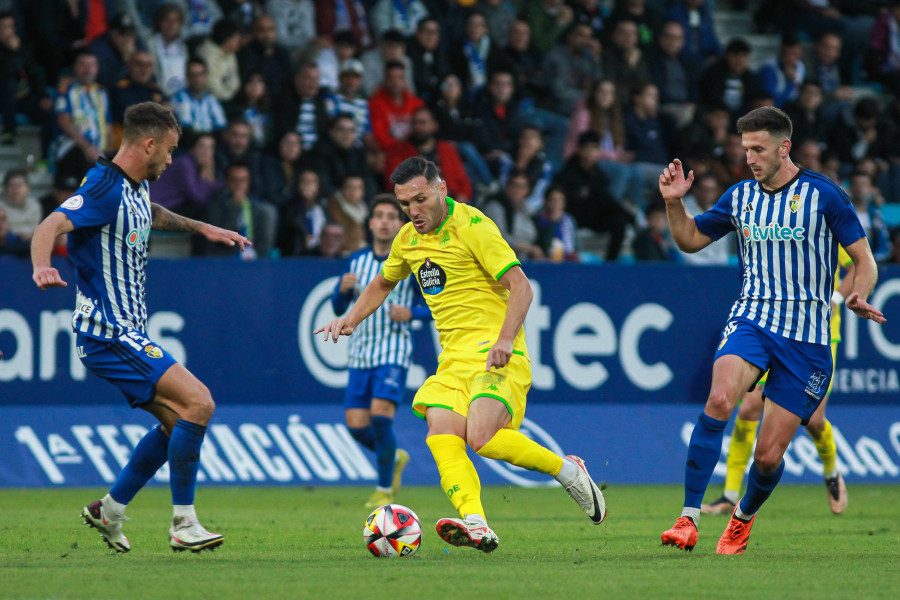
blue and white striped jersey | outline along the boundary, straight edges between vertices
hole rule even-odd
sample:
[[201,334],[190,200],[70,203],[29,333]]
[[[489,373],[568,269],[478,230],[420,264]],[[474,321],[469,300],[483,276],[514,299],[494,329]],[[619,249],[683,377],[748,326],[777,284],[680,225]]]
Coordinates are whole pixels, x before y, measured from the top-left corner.
[[76,228],[68,236],[68,254],[77,270],[77,297],[72,329],[87,336],[99,339],[110,339],[130,330],[145,332],[147,317],[145,289],[148,241],[152,220],[148,182],[135,182],[111,161],[101,158],[95,167],[89,171],[80,188],[56,210],[65,213]]
[[797,341],[828,345],[830,341],[831,298],[838,258],[838,244],[846,247],[866,236],[851,202],[842,189],[821,174],[802,169],[793,179],[778,190],[767,192],[754,180],[740,182],[728,190],[709,211],[694,218],[699,230],[715,240],[737,229],[742,277],[742,290],[739,298],[733,306],[729,318],[745,318],[772,332]]
[[[397,365],[408,369],[412,348],[410,322],[396,322],[390,319],[390,307],[395,304],[411,308],[414,319],[431,320],[431,314],[422,297],[418,286],[410,277],[399,282],[385,301],[371,316],[361,322],[349,339],[349,369],[367,369],[385,365]],[[351,255],[346,271],[357,274],[357,288],[346,294],[340,294],[340,279],[332,295],[332,304],[335,314],[342,315],[356,296],[379,274],[388,255],[377,256],[371,248],[365,248]]]

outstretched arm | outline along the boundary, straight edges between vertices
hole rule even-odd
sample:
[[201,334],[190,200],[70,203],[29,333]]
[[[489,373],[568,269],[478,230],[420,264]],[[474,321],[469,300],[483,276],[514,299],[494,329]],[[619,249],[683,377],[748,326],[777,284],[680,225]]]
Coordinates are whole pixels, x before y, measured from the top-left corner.
[[852,275],[852,285],[851,292],[846,299],[846,304],[858,317],[872,320],[882,325],[886,320],[881,312],[877,310],[866,301],[874,286],[877,281],[877,267],[866,237],[863,237],[845,248],[853,261],[855,268]]
[[62,280],[57,270],[51,266],[51,253],[56,240],[59,235],[73,231],[74,225],[67,215],[62,212],[54,211],[35,228],[31,243],[31,255],[33,267],[33,279],[37,286],[42,290],[52,287],[66,287],[67,283]]
[[151,229],[159,231],[176,231],[200,234],[210,241],[223,243],[229,246],[239,245],[242,251],[249,245],[253,245],[247,238],[235,232],[202,222],[191,219],[174,213],[155,203],[151,203],[151,212],[152,216]]
[[677,158],[660,174],[659,185],[660,192],[665,202],[670,231],[679,248],[685,252],[694,253],[704,248],[713,242],[713,239],[699,231],[693,218],[687,215],[682,199],[689,189],[694,179],[693,171],[690,171],[687,178],[685,178],[681,161]]
[[367,286],[357,300],[350,311],[346,316],[336,318],[326,325],[318,328],[312,333],[317,334],[321,332],[325,333],[324,339],[328,341],[330,335],[336,344],[341,335],[349,336],[355,330],[356,326],[375,311],[383,303],[397,283],[386,279],[380,272]]

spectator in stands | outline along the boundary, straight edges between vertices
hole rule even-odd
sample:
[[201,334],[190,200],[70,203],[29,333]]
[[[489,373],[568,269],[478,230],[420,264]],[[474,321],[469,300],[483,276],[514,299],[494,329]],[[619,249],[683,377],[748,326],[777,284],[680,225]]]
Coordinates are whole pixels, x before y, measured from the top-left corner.
[[10,230],[8,220],[6,209],[0,204],[0,255],[10,255],[24,258],[29,256],[30,250],[30,242],[16,235]]
[[[280,215],[279,247],[282,256],[298,256],[312,253],[318,248],[321,236],[326,220],[322,199],[319,190],[319,177],[314,170],[305,170],[298,174],[296,191],[293,197],[282,205]],[[341,239],[343,235],[343,228],[341,228]]]
[[514,80],[512,73],[505,71],[498,71],[492,74],[489,84],[476,101],[473,110],[473,115],[476,120],[476,146],[494,173],[498,172],[502,161],[509,161],[512,154],[521,129],[526,124],[519,113],[519,106],[515,96]]
[[275,136],[279,139],[288,131],[295,131],[300,135],[304,148],[313,148],[327,129],[329,119],[336,113],[337,105],[333,95],[320,85],[320,70],[314,62],[304,62],[295,72],[293,86],[286,88],[276,100],[273,106]]
[[884,118],[879,100],[871,95],[859,99],[854,106],[851,119],[844,118],[837,122],[828,132],[828,148],[835,151],[840,161],[842,174],[850,174],[857,162],[867,158],[875,160],[881,169],[887,169],[889,157],[896,152],[897,140],[894,139],[894,126]]
[[42,219],[46,218],[49,214],[55,210],[66,200],[72,196],[80,185],[80,180],[72,176],[59,176],[54,173],[52,190],[39,199],[41,205]]
[[828,2],[808,0],[762,0],[754,16],[758,29],[765,34],[774,31],[789,31],[795,33],[802,33],[808,38],[817,39],[823,32],[828,31],[842,33],[845,27],[840,10]]
[[144,45],[138,41],[135,24],[131,16],[126,13],[119,13],[111,22],[108,31],[96,39],[90,45],[90,50],[97,56],[99,68],[98,77],[98,82],[110,89],[120,80],[127,76],[129,59],[134,52]]
[[272,17],[276,25],[278,41],[294,56],[298,56],[316,36],[316,27],[315,6],[313,0],[267,0],[265,6],[265,13]]
[[448,195],[458,202],[469,203],[473,197],[472,185],[454,142],[437,139],[439,126],[430,108],[422,106],[412,114],[409,133],[407,140],[395,143],[386,151],[384,187],[390,189],[389,177],[400,163],[407,158],[419,155],[438,165],[443,179],[447,185]]
[[[748,179],[751,174],[746,163],[746,158],[741,135],[736,132],[730,132],[726,137],[722,157],[713,157],[711,171],[715,174],[721,187],[726,189],[739,182]],[[803,165],[807,168],[813,167]]]
[[643,262],[652,261],[676,261],[679,257],[677,248],[671,236],[668,225],[665,206],[661,202],[651,204],[648,208],[646,214],[647,226],[638,232],[633,243],[634,260]]
[[564,116],[570,115],[576,104],[594,84],[603,76],[604,68],[601,64],[600,44],[592,35],[590,25],[577,23],[570,28],[565,37],[565,43],[556,46],[544,56],[542,67],[550,92],[550,109]]
[[198,59],[193,59],[188,62],[187,69],[187,87],[175,93],[172,99],[172,108],[183,130],[190,133],[216,132],[225,127],[227,123],[224,110],[218,99],[209,92],[208,79],[208,70],[205,63]]
[[699,96],[698,81],[702,65],[700,60],[684,51],[684,27],[674,20],[664,23],[656,39],[656,43],[647,54],[651,79],[660,91],[660,111],[670,115],[678,127],[684,127],[692,121]]
[[364,178],[358,175],[350,174],[341,183],[338,190],[330,196],[326,208],[327,219],[341,224],[344,229],[344,236],[341,253],[352,253],[366,245],[366,227],[369,209],[365,200],[366,192]]
[[[711,209],[718,200],[725,189],[719,183],[714,175],[708,173],[695,178],[694,183],[689,194],[685,196],[683,200],[687,213],[692,216],[701,214]],[[728,239],[726,243],[711,244],[696,253],[687,253],[679,251],[680,255],[680,262],[693,265],[723,265],[729,263],[729,251],[735,249],[735,235],[732,231],[726,235]]]
[[525,125],[520,132],[514,152],[508,165],[504,164],[501,169],[500,178],[501,185],[505,185],[511,172],[524,172],[529,178],[530,193],[525,200],[525,207],[530,215],[537,213],[543,204],[545,192],[552,180],[554,171],[546,155],[543,135],[540,129],[533,125]]
[[761,87],[773,97],[775,106],[782,109],[786,103],[796,100],[799,94],[799,88],[806,77],[806,70],[802,58],[802,46],[799,39],[793,34],[785,33],[782,38],[779,55],[761,66],[758,73]]
[[508,35],[511,27],[517,18],[516,8],[511,0],[480,0],[478,3],[478,9],[486,18],[491,38],[494,43],[501,47],[505,47],[508,42]]
[[547,259],[555,262],[564,261],[577,261],[577,225],[574,218],[566,210],[566,199],[564,191],[560,187],[550,186],[546,191],[542,209],[534,219],[537,230],[537,244],[541,249]]
[[452,55],[453,72],[461,79],[469,97],[474,97],[486,84],[491,73],[500,68],[508,68],[508,60],[502,47],[490,38],[486,17],[481,13],[476,11],[469,14],[465,21],[465,35],[460,44],[454,51]]
[[287,49],[278,42],[276,23],[271,16],[264,14],[254,20],[252,39],[238,53],[237,57],[241,75],[245,77],[251,73],[261,73],[265,79],[268,92],[272,98],[277,98],[286,88],[290,87],[292,68],[290,56]]
[[630,20],[622,20],[615,24],[611,37],[611,43],[603,53],[603,70],[605,77],[615,81],[621,100],[627,101],[632,91],[638,87],[651,82],[651,76],[649,62],[638,42],[638,33],[637,24]]
[[806,73],[807,79],[819,83],[825,95],[827,101],[851,102],[853,91],[851,87],[845,84],[839,65],[842,53],[842,41],[840,36],[833,32],[826,32],[821,35],[814,48],[813,55],[806,66]]
[[243,80],[241,88],[232,101],[225,105],[226,114],[229,120],[238,117],[242,118],[250,125],[252,136],[252,143],[254,147],[261,150],[269,147],[273,141],[273,117],[271,107],[271,100],[266,88],[265,79],[261,73],[251,73]]
[[5,208],[10,231],[18,237],[27,241],[31,239],[35,227],[42,221],[42,210],[40,202],[30,194],[27,171],[20,169],[10,169],[5,174],[3,180],[3,196],[0,204]]
[[373,31],[379,37],[390,29],[398,31],[405,37],[414,36],[418,23],[429,16],[429,10],[421,0],[377,0],[371,10],[370,15],[370,20]]
[[61,2],[57,0],[31,0],[27,2],[21,2],[23,9],[31,9],[31,21],[34,25],[36,38],[33,48],[35,61],[43,68],[47,82],[51,85],[59,80],[63,71],[77,60],[77,56],[88,47],[86,10],[88,6],[88,2]]
[[585,227],[599,233],[610,233],[610,238],[606,255],[607,260],[616,260],[620,254],[625,235],[625,227],[633,221],[633,217],[609,192],[610,179],[598,165],[600,150],[600,137],[595,131],[587,131],[579,136],[577,152],[569,158],[555,177],[553,185],[563,190],[570,212],[580,227]]
[[311,46],[306,53],[308,60],[314,60],[320,69],[320,85],[333,91],[339,87],[339,78],[341,65],[356,57],[357,49],[357,43],[351,31],[347,30],[332,35],[317,37],[317,43]]
[[250,184],[249,195],[256,199],[270,201],[269,186],[270,182],[266,176],[266,168],[264,159],[260,151],[254,148],[252,142],[252,130],[250,124],[239,116],[231,119],[221,136],[221,143],[216,145],[215,154],[215,166],[216,176],[220,181],[226,179],[228,167],[235,162],[239,162],[250,170]]
[[344,227],[340,223],[330,222],[326,222],[321,231],[319,246],[312,247],[305,255],[326,258],[339,258],[345,255],[343,251],[344,245]]
[[56,152],[56,170],[66,175],[72,175],[79,178],[83,177],[103,152],[111,152],[115,146],[108,95],[105,89],[96,82],[98,67],[96,56],[88,51],[83,51],[77,55],[73,69],[74,79],[64,79],[60,81],[55,102],[56,123],[61,134],[57,139]]
[[538,231],[525,202],[531,191],[531,184],[527,174],[520,171],[513,171],[509,176],[502,192],[487,200],[484,206],[484,214],[496,224],[502,236],[514,251],[520,260],[541,259],[546,256],[538,243]]
[[216,141],[212,133],[200,133],[190,140],[189,151],[176,157],[171,164],[156,181],[150,182],[150,193],[155,202],[176,213],[198,220],[205,217],[208,204],[213,195],[222,188],[222,182],[216,178],[215,163]]
[[869,54],[866,61],[869,78],[882,84],[885,90],[896,96],[900,96],[900,32],[900,0],[889,0],[888,9],[879,16],[871,31],[870,38]]
[[380,43],[378,47],[370,49],[363,53],[360,58],[364,66],[363,85],[363,92],[368,97],[375,93],[384,80],[386,65],[396,61],[405,65],[407,87],[413,94],[415,89],[413,78],[413,72],[411,59],[407,54],[406,40],[398,30],[389,30],[380,36]]
[[809,138],[823,143],[826,138],[826,132],[830,124],[825,122],[823,105],[824,95],[820,83],[809,80],[800,85],[797,99],[786,104],[784,110],[791,119],[793,127],[792,139],[792,145],[797,145]]
[[[603,30],[603,35],[608,36],[610,26],[621,20],[631,20],[637,24],[640,47],[647,49],[651,46],[654,39],[661,26],[662,16],[658,9],[664,4],[652,2],[648,3],[644,0],[616,0],[612,11]],[[595,28],[595,35],[598,33]],[[578,8],[575,13],[578,14]]]
[[696,59],[707,62],[721,55],[723,50],[716,34],[710,4],[707,0],[676,0],[666,14],[665,19],[681,23],[686,35],[686,40],[684,52]]
[[112,119],[116,134],[116,140],[120,141],[125,110],[131,105],[146,101],[151,101],[159,103],[164,102],[164,97],[160,88],[153,80],[153,65],[152,58],[149,52],[145,50],[137,50],[131,54],[128,63],[128,73],[126,77],[116,82],[109,92]]
[[224,18],[223,11],[216,0],[169,0],[179,5],[185,16],[185,36],[189,41],[192,37],[198,40],[210,35],[215,24]]
[[301,172],[308,167],[310,161],[308,155],[303,152],[302,145],[299,135],[295,132],[285,132],[278,144],[276,156],[263,156],[263,166],[267,201],[279,206],[287,204],[293,201],[297,194],[298,179]]
[[534,50],[531,45],[531,31],[528,22],[520,19],[513,22],[509,29],[508,43],[505,49],[514,78],[518,97],[536,102],[544,102],[548,92],[541,69],[541,63],[543,56]]
[[850,175],[850,194],[854,207],[871,246],[873,255],[876,261],[882,262],[888,259],[892,252],[890,237],[879,207],[883,202],[872,176],[864,171],[858,170]]
[[728,134],[732,129],[728,108],[721,104],[704,106],[697,112],[694,121],[679,132],[672,149],[676,155],[701,149],[705,155],[711,158],[723,156]]
[[809,170],[822,173],[822,151],[821,144],[812,138],[808,138],[798,144],[792,144],[792,149],[791,153],[793,162],[800,167]]
[[535,51],[541,55],[549,51],[562,37],[565,31],[574,21],[574,11],[562,0],[526,0],[521,5],[520,14],[524,16],[531,30],[532,45]]
[[242,252],[238,246],[206,243],[205,254],[209,256],[236,256],[244,260],[264,259],[269,258],[274,244],[277,225],[277,212],[273,205],[251,198],[249,191],[251,186],[251,170],[245,163],[233,162],[228,168],[225,178],[225,187],[212,196],[208,204],[206,221],[211,224],[234,231],[239,231],[244,236],[252,241],[253,246],[247,246]]
[[197,49],[197,55],[206,63],[208,70],[209,91],[221,102],[230,101],[240,89],[241,81],[236,54],[240,46],[241,38],[236,24],[228,20],[223,19],[214,24],[211,36],[203,41]]
[[596,83],[581,101],[576,106],[571,116],[568,131],[565,152],[567,158],[576,152],[579,136],[588,130],[596,132],[601,139],[597,162],[610,179],[610,193],[619,201],[627,199],[635,206],[641,206],[645,203],[644,180],[642,172],[632,164],[634,156],[632,152],[625,150],[625,128],[622,104],[618,96],[614,82],[605,79]]
[[364,68],[359,59],[351,58],[340,64],[339,86],[335,94],[338,114],[345,113],[353,115],[356,122],[357,137],[355,141],[357,146],[364,146],[370,149],[374,149],[376,145],[373,137],[369,109],[369,103],[362,93],[362,79]]
[[333,39],[336,44],[338,39],[332,36],[336,34],[349,33],[355,41],[354,53],[360,49],[370,47],[374,42],[367,13],[366,6],[371,6],[371,2],[360,0],[315,0],[315,10],[316,32],[319,38]]
[[0,143],[8,145],[14,143],[17,127],[16,114],[26,114],[31,122],[42,127],[42,145],[45,149],[49,142],[50,128],[50,119],[53,103],[46,91],[46,85],[42,70],[34,60],[30,49],[22,46],[22,41],[16,33],[16,20],[12,12],[0,12],[0,112],[2,116],[3,132]]
[[386,151],[392,144],[406,139],[409,132],[409,125],[412,113],[424,105],[423,101],[408,90],[406,79],[406,68],[402,62],[390,62],[385,67],[385,76],[383,84],[369,100],[369,106],[373,137],[380,148]]
[[659,175],[673,155],[671,149],[674,130],[674,125],[669,116],[658,112],[658,90],[654,84],[646,84],[634,89],[631,99],[631,108],[625,112],[625,149],[634,153],[634,164],[644,174],[645,188],[655,190],[658,185]]
[[148,41],[148,48],[154,61],[154,69],[156,80],[160,86],[165,96],[170,98],[186,87],[187,65],[189,58],[188,48],[182,37],[182,30],[184,23],[184,13],[178,5],[171,3],[161,4],[155,13],[153,21],[155,33]]
[[749,66],[750,45],[742,38],[734,38],[727,45],[723,56],[714,60],[702,73],[699,82],[700,102],[709,105],[723,103],[730,111],[732,120],[736,120],[753,98],[757,96],[760,90],[756,76]]
[[252,37],[253,25],[260,16],[264,14],[264,0],[223,0],[222,7],[225,14],[224,19],[233,22],[237,26],[241,39],[241,46],[245,45]]
[[[427,102],[432,103],[436,101],[439,96],[439,87],[441,82],[450,72],[450,65],[445,53],[440,51],[441,37],[440,21],[429,17],[419,22],[415,36],[409,41],[408,54],[412,67],[412,76],[415,90],[420,97]],[[496,39],[492,43],[496,44]]]
[[368,163],[366,151],[356,145],[357,131],[355,119],[349,114],[338,114],[332,119],[328,129],[328,133],[311,151],[311,166],[319,174],[321,191],[324,196],[331,196],[338,190],[342,182],[350,175],[361,175],[365,181],[365,189],[373,195],[378,187]]

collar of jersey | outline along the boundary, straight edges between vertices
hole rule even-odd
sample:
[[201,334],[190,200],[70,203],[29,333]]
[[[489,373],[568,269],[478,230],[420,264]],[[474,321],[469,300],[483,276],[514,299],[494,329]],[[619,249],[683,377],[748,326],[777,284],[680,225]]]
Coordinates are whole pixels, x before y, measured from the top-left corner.
[[804,171],[804,169],[800,168],[793,178],[783,185],[776,189],[771,191],[764,188],[762,185],[758,185],[759,190],[768,195],[772,196],[777,194],[787,189],[794,184]]
[[452,215],[454,211],[455,201],[447,195],[446,201],[448,208],[448,214],[447,216],[438,228],[434,231],[434,235],[437,235]]
[[102,165],[113,169],[118,171],[131,185],[135,189],[140,188],[140,183],[134,180],[118,165],[110,160],[102,156],[98,158],[98,163]]

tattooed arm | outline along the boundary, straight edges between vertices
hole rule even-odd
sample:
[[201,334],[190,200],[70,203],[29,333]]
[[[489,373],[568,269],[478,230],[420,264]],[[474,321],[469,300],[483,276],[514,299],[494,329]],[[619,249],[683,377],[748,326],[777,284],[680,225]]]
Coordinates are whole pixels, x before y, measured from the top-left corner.
[[174,213],[155,203],[151,203],[151,210],[152,218],[151,229],[161,231],[177,231],[201,234],[210,241],[223,243],[229,246],[239,245],[242,251],[252,244],[247,238],[235,232],[217,227],[206,223],[190,219]]

